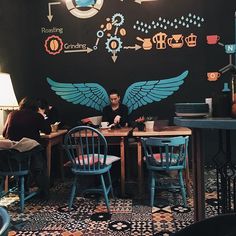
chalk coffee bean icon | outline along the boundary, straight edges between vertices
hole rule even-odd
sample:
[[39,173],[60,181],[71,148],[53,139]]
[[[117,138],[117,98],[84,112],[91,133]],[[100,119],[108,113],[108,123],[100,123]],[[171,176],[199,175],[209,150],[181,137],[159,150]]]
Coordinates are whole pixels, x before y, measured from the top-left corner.
[[62,39],[59,36],[53,35],[49,37],[45,40],[44,46],[47,52],[48,53],[52,55],[54,55],[58,54],[62,51],[63,47],[63,43]]
[[58,50],[59,46],[59,44],[57,40],[54,39],[50,41],[50,48],[53,52],[54,51]]

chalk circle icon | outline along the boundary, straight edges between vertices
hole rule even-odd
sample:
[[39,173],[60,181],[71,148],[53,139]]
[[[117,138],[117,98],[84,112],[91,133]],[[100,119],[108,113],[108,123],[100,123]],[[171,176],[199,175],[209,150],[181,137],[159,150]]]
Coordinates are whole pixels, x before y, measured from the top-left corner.
[[77,2],[73,0],[67,0],[65,1],[67,9],[69,10],[71,14],[78,18],[80,18],[84,19],[92,17],[97,14],[102,7],[103,3],[104,0],[97,0],[93,2],[95,2],[94,5],[91,5],[85,6],[77,4],[78,2],[77,0]]

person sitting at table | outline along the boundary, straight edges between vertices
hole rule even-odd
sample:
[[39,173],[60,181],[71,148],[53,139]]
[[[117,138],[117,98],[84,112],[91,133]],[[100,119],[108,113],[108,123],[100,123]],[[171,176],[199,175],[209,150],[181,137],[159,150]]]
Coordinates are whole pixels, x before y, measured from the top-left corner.
[[[46,119],[44,119],[44,115],[45,115],[43,111],[39,110],[38,104],[36,99],[28,98],[30,97],[25,97],[20,101],[19,106],[19,110],[13,111],[8,115],[3,131],[3,136],[7,139],[13,140],[14,141],[18,141],[25,137],[35,140],[40,143],[40,131],[50,135],[51,129],[50,125]],[[44,198],[48,198],[49,194],[49,179],[46,172],[46,164],[45,159],[42,154],[42,148],[37,152],[33,152],[31,159],[31,171],[35,179],[36,184],[39,188],[41,192],[41,196]]]
[[126,105],[120,103],[120,96],[119,92],[115,89],[112,89],[109,93],[110,103],[111,104],[105,107],[104,108],[102,114],[102,121],[106,121],[109,122],[110,126],[112,124],[117,127],[124,127],[128,125],[128,109]]
[[49,105],[48,101],[46,99],[40,98],[39,100],[38,98],[38,103],[39,109],[44,115],[45,113],[45,118],[49,120],[47,121],[51,124],[55,123],[56,122],[60,121],[60,119],[58,111],[55,107],[56,106]]

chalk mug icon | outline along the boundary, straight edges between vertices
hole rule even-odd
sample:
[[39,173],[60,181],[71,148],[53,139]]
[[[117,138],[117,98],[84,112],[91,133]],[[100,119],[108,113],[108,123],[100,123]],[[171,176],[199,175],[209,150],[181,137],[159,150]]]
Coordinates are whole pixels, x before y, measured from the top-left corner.
[[101,122],[101,128],[103,129],[108,128],[109,122]]
[[214,44],[218,43],[219,39],[220,41],[220,36],[216,35],[208,35],[206,36],[207,42],[207,44]]
[[208,71],[207,76],[208,81],[215,81],[222,75],[218,72],[209,72]]

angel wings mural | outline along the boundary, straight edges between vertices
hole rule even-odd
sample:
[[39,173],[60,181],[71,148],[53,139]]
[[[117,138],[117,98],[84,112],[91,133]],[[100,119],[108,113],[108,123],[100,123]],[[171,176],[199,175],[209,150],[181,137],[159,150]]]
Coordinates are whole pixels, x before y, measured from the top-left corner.
[[[183,83],[188,74],[187,70],[181,74],[175,77],[166,79],[158,80],[142,81],[131,84],[127,89],[123,98],[122,103],[128,107],[129,114],[135,110],[141,107],[150,103],[157,102],[168,97],[178,90]],[[104,88],[100,84],[96,83],[65,83],[57,82],[47,77],[47,81],[51,87],[52,90],[63,99],[74,104],[78,104],[93,108],[99,111],[102,111],[104,107],[110,103],[108,94]]]

